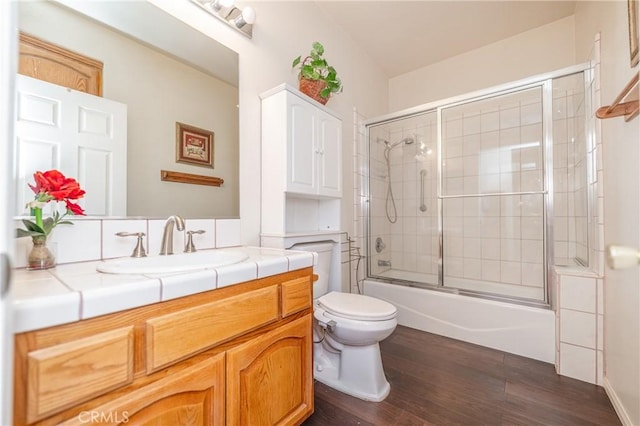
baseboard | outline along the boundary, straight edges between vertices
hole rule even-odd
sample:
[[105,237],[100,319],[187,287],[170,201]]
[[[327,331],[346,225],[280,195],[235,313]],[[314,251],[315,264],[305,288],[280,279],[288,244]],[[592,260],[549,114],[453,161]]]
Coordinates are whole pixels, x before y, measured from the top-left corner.
[[622,424],[626,426],[634,426],[629,416],[613,388],[605,376],[603,379],[603,386]]

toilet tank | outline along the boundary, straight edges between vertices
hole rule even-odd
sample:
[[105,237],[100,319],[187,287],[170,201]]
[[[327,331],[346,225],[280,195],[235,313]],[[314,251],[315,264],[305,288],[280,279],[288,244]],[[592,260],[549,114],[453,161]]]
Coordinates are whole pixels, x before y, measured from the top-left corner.
[[326,242],[299,243],[292,246],[291,250],[314,252],[318,253],[318,259],[317,263],[314,267],[314,273],[318,275],[318,280],[314,281],[313,292],[313,298],[315,299],[329,292],[329,280],[333,247],[335,243],[330,241]]

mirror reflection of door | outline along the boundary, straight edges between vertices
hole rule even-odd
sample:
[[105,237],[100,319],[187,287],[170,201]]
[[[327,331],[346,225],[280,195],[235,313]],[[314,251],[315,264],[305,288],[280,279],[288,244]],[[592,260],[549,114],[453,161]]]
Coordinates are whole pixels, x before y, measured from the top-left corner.
[[[16,205],[16,215],[30,214],[24,205],[34,197],[28,186],[35,171],[57,169],[67,176],[76,178],[87,193],[79,203],[87,215],[106,216],[126,216],[126,173],[116,172],[126,170],[127,118],[127,108],[124,104],[102,98],[102,62],[96,60],[28,35],[21,32],[19,51],[19,75],[16,80],[17,98],[16,146],[18,187]],[[56,208],[50,204],[45,208]]]
[[17,96],[16,147],[18,190],[16,204],[16,215],[28,215],[25,205],[34,198],[27,184],[32,183],[34,171],[58,169],[66,176],[76,178],[87,193],[79,202],[87,215],[100,216],[126,216],[126,169],[127,137],[127,106],[121,103],[73,90],[68,90],[61,86],[24,76],[18,75],[16,81]]
[[18,73],[27,76],[65,87],[97,96],[102,96],[102,78],[103,62],[72,51],[25,33],[21,32],[19,38],[19,54]]

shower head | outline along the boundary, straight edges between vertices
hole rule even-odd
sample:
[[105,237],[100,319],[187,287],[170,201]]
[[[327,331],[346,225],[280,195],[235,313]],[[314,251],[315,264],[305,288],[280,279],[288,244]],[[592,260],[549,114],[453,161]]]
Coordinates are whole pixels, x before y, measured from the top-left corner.
[[384,142],[387,148],[391,149],[401,144],[404,144],[409,145],[414,143],[414,138],[409,136],[402,139],[392,144],[385,140]]
[[407,137],[403,139],[399,142],[409,145],[414,143],[415,141],[413,137]]

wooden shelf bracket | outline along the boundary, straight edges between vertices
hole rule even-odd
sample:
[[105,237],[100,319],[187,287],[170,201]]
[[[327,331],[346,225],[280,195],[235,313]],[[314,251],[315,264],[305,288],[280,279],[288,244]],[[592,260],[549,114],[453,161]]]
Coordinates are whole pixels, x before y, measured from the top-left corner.
[[[627,85],[623,89],[613,102],[612,105],[600,107],[596,112],[596,117],[602,119],[624,116],[626,122],[637,116],[640,109],[637,90],[633,94],[632,90],[638,86],[639,78],[640,73],[636,73]],[[626,98],[628,98],[626,102],[620,102]]]
[[223,178],[215,177],[177,172],[173,171],[161,170],[161,180],[166,181],[182,183],[186,183],[220,187],[224,182]]

